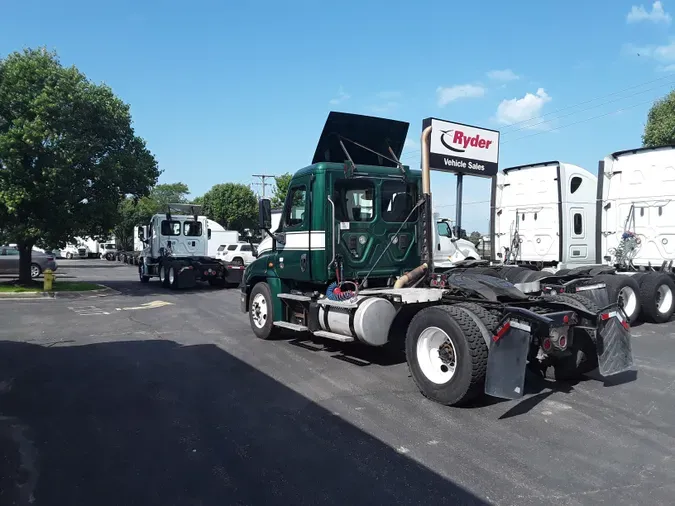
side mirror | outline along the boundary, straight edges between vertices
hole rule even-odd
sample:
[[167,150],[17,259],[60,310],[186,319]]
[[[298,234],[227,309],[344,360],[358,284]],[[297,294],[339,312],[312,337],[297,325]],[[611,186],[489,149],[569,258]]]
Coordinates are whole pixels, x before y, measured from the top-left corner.
[[258,224],[259,228],[266,231],[270,230],[272,226],[271,209],[271,200],[263,198],[259,200],[258,220]]

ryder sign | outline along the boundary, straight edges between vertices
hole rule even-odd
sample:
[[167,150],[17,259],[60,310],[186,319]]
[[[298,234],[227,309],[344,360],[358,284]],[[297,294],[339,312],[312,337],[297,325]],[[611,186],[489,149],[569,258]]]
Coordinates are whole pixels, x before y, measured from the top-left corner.
[[431,125],[429,162],[432,169],[442,171],[486,177],[494,177],[498,171],[499,143],[499,131],[491,130],[432,118],[428,118],[423,121],[423,129]]

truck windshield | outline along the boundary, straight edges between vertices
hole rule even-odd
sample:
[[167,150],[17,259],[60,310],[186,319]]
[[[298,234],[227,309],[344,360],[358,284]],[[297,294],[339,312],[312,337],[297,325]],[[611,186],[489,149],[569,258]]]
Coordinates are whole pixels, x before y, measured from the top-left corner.
[[[411,212],[415,204],[417,196],[416,184],[407,184],[401,181],[383,181],[381,188],[381,215],[383,220],[387,222],[403,222]],[[413,222],[417,220],[417,211],[415,211],[410,218],[409,222]]]
[[339,180],[334,183],[333,198],[335,204],[336,220],[344,222],[348,221],[355,222],[371,221],[374,216],[374,186],[371,181],[361,180]]

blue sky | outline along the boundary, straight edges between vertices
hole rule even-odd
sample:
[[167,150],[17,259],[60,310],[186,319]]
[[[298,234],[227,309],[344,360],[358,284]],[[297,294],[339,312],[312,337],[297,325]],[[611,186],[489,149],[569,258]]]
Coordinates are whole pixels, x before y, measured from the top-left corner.
[[[118,0],[114,2],[5,0],[1,4],[0,56],[27,46],[45,45],[57,51],[64,65],[76,64],[93,81],[107,83],[131,108],[137,133],[145,138],[164,171],[160,182],[186,181],[195,197],[221,181],[254,182],[251,174],[292,172],[308,164],[329,110],[386,116],[411,122],[409,144],[402,160],[417,169],[422,119],[429,116],[502,130],[499,168],[557,158],[596,171],[598,160],[610,152],[639,146],[650,102],[671,90],[675,81],[675,0],[645,3],[614,0],[572,1],[397,2],[373,0],[331,2],[289,0],[164,2]],[[467,177],[464,193],[464,228],[487,232],[489,209],[489,181]],[[454,175],[434,172],[431,179],[435,205],[450,217],[454,217]]]

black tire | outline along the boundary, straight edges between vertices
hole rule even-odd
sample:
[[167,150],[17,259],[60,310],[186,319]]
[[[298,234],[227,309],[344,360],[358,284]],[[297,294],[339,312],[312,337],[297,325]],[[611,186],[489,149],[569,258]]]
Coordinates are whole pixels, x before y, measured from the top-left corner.
[[180,266],[176,263],[171,263],[168,268],[168,274],[167,279],[169,288],[173,290],[178,290],[180,287]]
[[481,321],[486,328],[493,336],[498,327],[501,318],[499,312],[500,311],[492,311],[475,303],[463,302],[455,305],[458,307],[467,309],[476,315]]
[[150,278],[147,276],[143,275],[143,263],[140,263],[139,266],[138,270],[139,272],[139,279],[141,283],[148,283]]
[[[425,308],[418,312],[409,324],[406,335],[406,358],[411,375],[420,392],[426,397],[435,402],[446,405],[460,405],[468,403],[483,393],[487,366],[488,350],[480,329],[474,320],[460,308],[439,305]],[[451,339],[456,355],[455,359],[456,371],[447,382],[440,383],[431,381],[423,371],[419,361],[417,350],[422,333],[431,327],[438,327]]]
[[[592,278],[591,283],[605,283],[610,303],[616,301],[626,314],[628,321],[632,324],[636,322],[640,314],[641,306],[640,288],[638,282],[628,275],[601,274]],[[624,300],[627,291],[632,291],[635,298],[633,308],[628,307],[629,312],[627,311],[626,300]]]
[[168,274],[168,269],[167,264],[163,262],[163,263],[160,264],[159,269],[159,276],[160,282],[163,287],[167,288],[169,287]]
[[40,266],[39,265],[35,263],[31,263],[30,269],[31,277],[32,279],[36,278],[42,274],[42,270]]
[[[269,340],[275,338],[279,333],[279,328],[273,325],[274,318],[271,291],[267,282],[259,282],[252,289],[249,300],[249,319],[250,325],[256,337],[265,340]],[[263,321],[262,327],[256,321],[256,317],[262,317],[255,305],[260,303],[258,295],[264,300],[265,306],[266,316]]]
[[[550,357],[550,367],[545,369],[545,375],[550,379],[561,381],[575,381],[583,378],[583,375],[592,371],[598,367],[597,349],[595,342],[595,331],[576,327],[573,332],[572,338],[568,350],[571,354],[561,357]],[[594,302],[580,294],[561,294],[553,297],[567,303],[571,306],[580,309],[585,309],[596,314],[601,310]]]
[[[642,316],[643,320],[655,323],[664,323],[670,320],[675,310],[675,284],[670,276],[665,273],[647,273],[640,281],[640,295],[642,302]],[[662,304],[664,297],[668,297],[670,301],[669,306],[662,308],[658,307]]]

